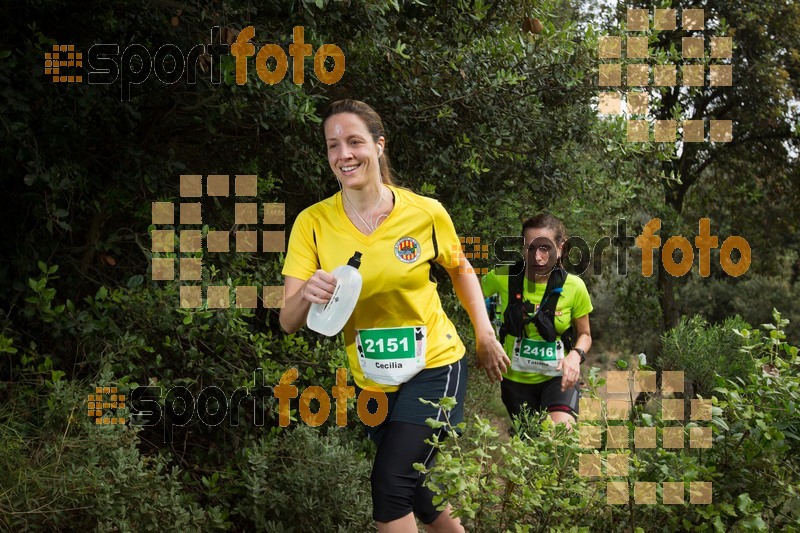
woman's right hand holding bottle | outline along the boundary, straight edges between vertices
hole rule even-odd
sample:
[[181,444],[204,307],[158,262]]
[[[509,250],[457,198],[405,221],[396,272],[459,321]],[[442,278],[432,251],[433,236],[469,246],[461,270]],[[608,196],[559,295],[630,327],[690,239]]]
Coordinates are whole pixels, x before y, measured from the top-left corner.
[[336,284],[336,278],[330,273],[326,272],[319,268],[306,282],[303,288],[302,295],[304,299],[312,303],[323,304],[327,303],[332,297]]

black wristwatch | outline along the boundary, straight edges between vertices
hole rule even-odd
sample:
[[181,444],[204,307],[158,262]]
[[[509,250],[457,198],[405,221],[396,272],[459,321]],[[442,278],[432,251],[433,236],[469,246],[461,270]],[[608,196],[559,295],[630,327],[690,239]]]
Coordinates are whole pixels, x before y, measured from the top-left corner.
[[572,350],[576,351],[580,356],[580,364],[584,363],[586,356],[586,354],[584,350],[580,348],[576,347],[572,348]]

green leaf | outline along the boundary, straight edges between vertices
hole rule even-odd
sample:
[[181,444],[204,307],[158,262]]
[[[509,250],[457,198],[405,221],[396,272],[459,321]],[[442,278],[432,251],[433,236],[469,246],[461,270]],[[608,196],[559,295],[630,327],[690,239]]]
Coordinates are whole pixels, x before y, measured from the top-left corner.
[[753,516],[746,520],[741,521],[740,523],[746,530],[761,531],[766,530],[766,525],[760,516]]
[[17,353],[17,349],[13,347],[13,339],[0,335],[0,353]]
[[731,504],[729,503],[723,502],[719,504],[719,509],[729,516],[736,516],[736,514],[735,510]]
[[430,418],[426,420],[426,424],[430,427],[434,429],[438,429],[443,427],[447,424],[445,422],[432,419],[430,419]]
[[626,360],[621,359],[616,362],[616,365],[619,369],[624,370],[628,368],[628,364]]
[[444,397],[440,399],[440,407],[445,410],[449,411],[455,408],[457,403],[455,397]]
[[752,503],[749,493],[744,493],[739,495],[736,499],[736,507],[741,514],[746,514],[749,508]]

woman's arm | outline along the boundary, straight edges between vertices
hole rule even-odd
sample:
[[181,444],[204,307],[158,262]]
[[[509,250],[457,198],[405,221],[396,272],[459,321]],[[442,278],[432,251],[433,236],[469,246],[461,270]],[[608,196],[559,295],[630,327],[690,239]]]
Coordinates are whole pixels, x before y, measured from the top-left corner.
[[502,380],[502,375],[507,369],[511,363],[502,346],[496,339],[494,329],[487,314],[482,291],[476,275],[471,273],[471,265],[465,258],[461,258],[459,266],[446,269],[450,277],[459,300],[466,310],[470,318],[475,334],[477,355],[479,360],[479,367],[485,370],[491,382]]
[[561,387],[563,391],[573,387],[580,377],[580,355],[574,348],[582,348],[587,354],[592,344],[590,329],[589,314],[573,319],[572,324],[576,332],[576,341],[572,349],[558,365],[557,370],[563,370],[562,381]]
[[335,288],[336,280],[333,275],[320,269],[315,272],[312,277],[305,281],[291,276],[286,276],[284,284],[284,306],[281,310],[279,319],[282,329],[288,333],[293,333],[299,330],[305,323],[311,303],[325,303],[329,301]]

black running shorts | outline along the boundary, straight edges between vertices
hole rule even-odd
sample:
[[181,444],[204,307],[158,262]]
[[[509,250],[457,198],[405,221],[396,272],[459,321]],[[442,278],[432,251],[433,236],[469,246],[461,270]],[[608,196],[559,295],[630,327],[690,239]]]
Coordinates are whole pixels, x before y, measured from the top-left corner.
[[[467,376],[466,358],[445,366],[423,370],[408,382],[400,386],[398,391],[387,394],[389,402],[389,414],[384,422],[373,428],[367,427],[368,436],[377,443],[377,453],[371,476],[373,507],[373,518],[379,522],[389,522],[413,512],[424,524],[430,524],[441,514],[432,503],[433,492],[423,486],[424,476],[413,467],[414,463],[433,464],[435,449],[424,442],[437,433],[442,435],[442,430],[435,430],[426,424],[426,419],[445,420],[445,414],[442,409],[420,402],[419,398],[437,402],[444,396],[456,397],[456,407],[447,414],[451,424],[455,425],[463,421]],[[377,405],[373,400],[368,403],[369,412],[375,412]]]
[[533,384],[525,384],[505,379],[501,383],[501,398],[509,413],[512,418],[518,415],[524,403],[527,403],[528,409],[532,411],[544,411],[551,412],[556,411],[567,412],[577,418],[580,392],[577,382],[574,387],[561,392],[561,376],[556,376],[544,382]]

